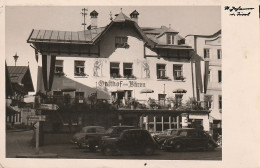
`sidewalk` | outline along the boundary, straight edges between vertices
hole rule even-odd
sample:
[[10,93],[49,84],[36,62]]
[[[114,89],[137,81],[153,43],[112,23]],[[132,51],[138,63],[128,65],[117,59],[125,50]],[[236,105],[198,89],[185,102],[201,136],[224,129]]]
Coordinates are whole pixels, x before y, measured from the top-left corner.
[[9,158],[56,158],[58,157],[57,154],[49,153],[44,153],[44,150],[40,150],[38,155],[37,153],[36,155],[35,145],[34,147],[31,143],[32,136],[33,134],[33,130],[28,130],[19,129],[15,130],[8,130],[6,134],[6,157]]

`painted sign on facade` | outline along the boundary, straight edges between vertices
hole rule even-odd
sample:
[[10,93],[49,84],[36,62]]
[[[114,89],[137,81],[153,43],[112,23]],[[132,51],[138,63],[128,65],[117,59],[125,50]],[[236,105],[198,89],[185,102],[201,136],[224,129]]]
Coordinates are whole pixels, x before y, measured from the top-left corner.
[[141,83],[134,81],[111,81],[113,80],[106,81],[100,80],[98,83],[99,86],[102,87],[124,87],[122,86],[131,88],[134,87],[146,87],[145,84],[146,83]]

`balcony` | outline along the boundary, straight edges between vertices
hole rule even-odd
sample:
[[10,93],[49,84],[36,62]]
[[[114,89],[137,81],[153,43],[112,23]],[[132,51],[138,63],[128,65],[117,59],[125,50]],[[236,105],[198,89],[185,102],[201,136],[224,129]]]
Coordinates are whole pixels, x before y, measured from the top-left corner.
[[61,106],[72,105],[83,104],[87,104],[87,99],[84,97],[74,97],[74,98],[67,96],[48,96],[46,100],[45,99],[44,103],[49,104],[56,104],[60,107]]
[[179,100],[175,99],[171,100],[167,99],[163,100],[153,100],[155,99],[142,100],[134,99],[114,101],[110,100],[93,99],[85,97],[79,97],[59,96],[49,96],[44,100],[40,103],[52,104],[56,104],[60,107],[64,107],[64,108],[75,105],[75,106],[79,105],[89,105],[90,108],[107,108],[112,106],[116,109],[121,110],[210,110],[204,105],[207,103],[194,101],[191,99],[185,102],[179,99]]

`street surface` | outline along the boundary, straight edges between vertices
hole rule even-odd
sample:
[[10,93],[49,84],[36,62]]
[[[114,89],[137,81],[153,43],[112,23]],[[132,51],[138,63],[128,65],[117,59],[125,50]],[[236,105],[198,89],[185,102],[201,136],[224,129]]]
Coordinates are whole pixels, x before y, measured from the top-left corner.
[[[125,155],[105,156],[99,152],[90,152],[86,149],[78,149],[76,145],[72,144],[61,144],[59,145],[49,145],[40,147],[40,152],[53,153],[58,154],[59,158],[63,158],[94,159],[133,159],[156,160],[222,160],[222,149],[218,148],[213,151],[198,151],[176,152],[166,152],[161,150],[157,150],[154,155],[150,156],[134,155]],[[34,153],[35,149],[30,143],[32,135],[32,131],[26,131],[22,132],[13,132],[7,133],[6,140],[6,157],[10,158],[16,157],[17,154],[26,153]]]

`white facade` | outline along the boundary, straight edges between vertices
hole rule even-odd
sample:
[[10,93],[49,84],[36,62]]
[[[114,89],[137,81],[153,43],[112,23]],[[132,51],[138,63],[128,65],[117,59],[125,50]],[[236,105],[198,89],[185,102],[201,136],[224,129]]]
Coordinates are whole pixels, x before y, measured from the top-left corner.
[[[210,112],[211,119],[212,121],[217,120],[222,120],[222,61],[221,40],[221,31],[218,31],[218,32],[212,35],[206,36],[198,35],[188,36],[186,41],[191,45],[193,46],[199,56],[205,60],[201,63],[201,67],[203,84],[207,83],[207,88],[203,90],[204,96],[204,100],[209,100],[205,97],[210,96],[212,101],[209,106],[209,104],[206,104],[210,107],[211,113]],[[205,72],[205,67],[207,60],[209,64],[209,72]],[[209,77],[205,78],[204,76],[206,75]],[[204,81],[205,79],[209,80],[208,81]],[[217,126],[220,127],[220,125]]]
[[[180,37],[177,32],[165,27],[148,29],[142,29],[121,12],[102,32],[106,32],[93,38],[98,42],[91,41],[92,44],[81,44],[81,40],[67,44],[68,39],[60,39],[51,44],[48,40],[42,44],[42,38],[39,43],[33,39],[43,32],[41,30],[33,32],[30,38],[36,48],[41,49],[41,53],[43,57],[47,57],[47,63],[46,77],[40,76],[44,74],[40,72],[38,78],[38,90],[45,91],[42,79],[49,80],[51,63],[51,57],[56,56],[56,64],[55,71],[59,73],[54,75],[51,91],[46,92],[48,95],[63,94],[68,94],[72,97],[82,96],[87,99],[97,92],[97,99],[106,99],[112,101],[116,99],[124,105],[124,101],[134,99],[143,104],[147,105],[150,98],[158,102],[169,109],[159,109],[166,110],[167,113],[150,114],[146,116],[141,116],[140,125],[145,124],[146,130],[152,125],[155,132],[159,122],[161,131],[167,125],[170,129],[173,123],[179,128],[181,110],[176,113],[168,114],[168,112],[174,112],[172,104],[174,100],[179,99],[184,104],[191,98],[195,98],[194,81],[195,68],[192,66],[191,59],[193,49],[179,41],[184,39]],[[189,118],[185,118],[185,124],[188,124],[188,119],[200,120],[205,130],[209,132],[209,119],[207,111],[201,112],[198,111],[199,115],[193,114]],[[152,90],[152,93],[141,93],[145,89]],[[153,34],[159,31],[163,31],[158,36]],[[98,30],[88,30],[89,33],[93,32]],[[39,62],[40,70],[43,63]],[[118,46],[118,41],[124,42]],[[66,89],[71,91],[61,92]],[[73,36],[76,40],[78,36]],[[166,36],[171,34],[170,38]],[[58,34],[63,32],[55,32]]]

